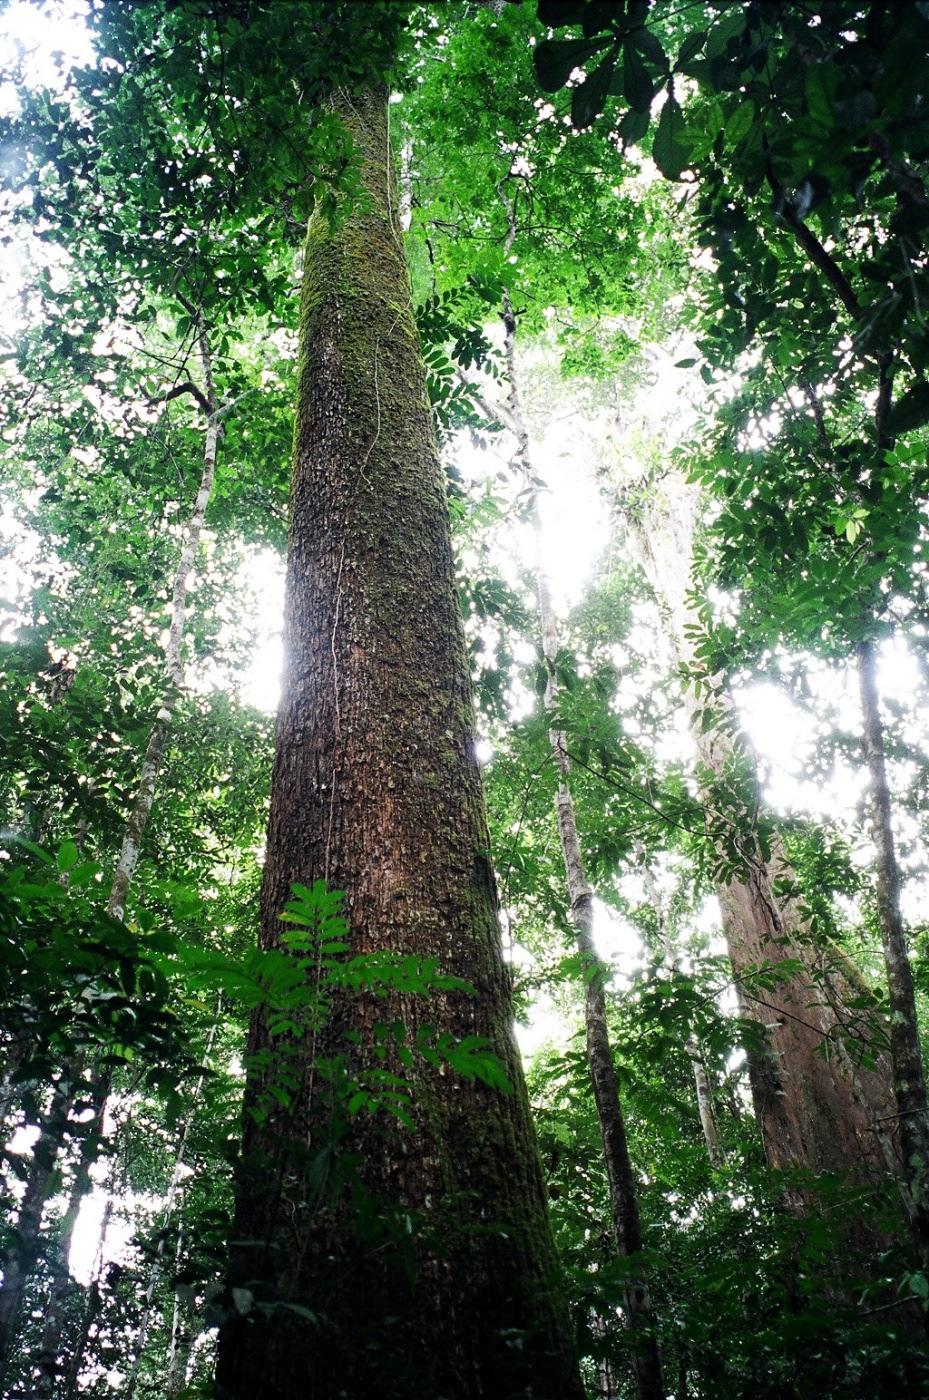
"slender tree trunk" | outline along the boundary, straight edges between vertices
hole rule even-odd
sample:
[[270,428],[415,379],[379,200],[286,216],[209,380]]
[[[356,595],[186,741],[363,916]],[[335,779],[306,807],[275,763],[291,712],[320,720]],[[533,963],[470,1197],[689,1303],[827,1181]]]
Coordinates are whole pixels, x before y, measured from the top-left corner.
[[172,1331],[171,1349],[169,1354],[165,1380],[165,1394],[173,1400],[186,1388],[188,1374],[195,1346],[202,1330],[198,1320],[195,1324],[182,1305],[178,1301],[175,1322]]
[[82,1140],[79,1158],[75,1171],[64,1216],[59,1227],[57,1239],[52,1243],[50,1261],[52,1280],[44,1318],[40,1348],[36,1358],[35,1396],[46,1400],[55,1394],[56,1382],[60,1371],[59,1358],[68,1297],[76,1287],[70,1275],[70,1251],[82,1202],[91,1189],[91,1170],[102,1131],[108,1091],[108,1076],[96,1080],[93,1118],[84,1126],[85,1136]]
[[[572,926],[583,966],[587,1058],[602,1141],[610,1198],[613,1237],[617,1253],[639,1267],[623,1287],[624,1310],[633,1341],[632,1361],[639,1400],[663,1400],[664,1390],[648,1283],[641,1262],[642,1240],[636,1184],[629,1152],[608,1025],[605,989],[608,972],[596,951],[593,936],[593,892],[587,880],[570,783],[571,766],[565,734],[554,724],[558,693],[556,666],[559,644],[556,615],[543,562],[537,494],[533,499],[533,515],[538,547],[537,590],[543,654],[547,673],[544,706],[552,721],[548,736],[557,778],[556,809]],[[530,454],[530,440],[522,406],[516,356],[516,320],[508,293],[504,293],[505,351],[509,383],[508,408],[510,425],[517,440],[516,464],[528,482],[535,481]],[[510,220],[507,252],[515,234],[513,210],[501,185],[501,193]]]
[[72,1075],[80,1066],[71,1065],[66,1068],[53,1093],[50,1107],[33,1150],[32,1162],[17,1215],[12,1238],[3,1259],[3,1284],[0,1290],[0,1382],[5,1378],[10,1359],[25,1288],[40,1252],[40,1232],[42,1216],[56,1162],[66,1137],[77,1085]]
[[[169,1342],[165,1375],[165,1390],[168,1397],[175,1397],[185,1388],[191,1355],[201,1330],[200,1320],[192,1316],[189,1307],[175,1290],[174,1294]],[[179,1209],[179,1224],[175,1254],[175,1276],[179,1273],[183,1256],[183,1218]]]
[[[277,733],[263,896],[263,943],[275,947],[294,880],[343,890],[352,952],[379,950],[428,958],[470,982],[475,993],[336,994],[329,1022],[295,1048],[273,1040],[262,1013],[252,1023],[243,1155],[234,1236],[250,1243],[233,1250],[230,1279],[238,1311],[220,1335],[217,1375],[221,1394],[239,1400],[298,1395],[307,1400],[542,1396],[573,1400],[581,1394],[565,1315],[552,1287],[554,1259],[535,1140],[512,1027],[473,727],[470,681],[454,581],[447,506],[412,314],[389,147],[387,89],[336,91],[332,108],[356,144],[365,196],[334,223],[317,213],[308,231],[300,338],[301,360],[284,630],[286,666]],[[485,1037],[513,1085],[511,1095],[416,1059],[408,1066],[378,1059],[384,1031],[395,1023],[410,1045],[420,1032]],[[385,1065],[403,1072],[412,1088],[412,1127],[396,1125],[380,1112],[333,1120],[326,1072],[336,1056],[353,1083]],[[253,1113],[283,1061],[295,1078],[291,1107],[266,1117]]]
[[63,1389],[65,1400],[76,1400],[79,1393],[79,1381],[90,1337],[100,1311],[101,1301],[100,1279],[103,1271],[105,1243],[114,1208],[114,1199],[112,1191],[107,1195],[91,1275],[91,1280],[86,1296],[80,1328],[68,1366]]
[[[706,1069],[701,1048],[696,1038],[690,1037],[687,1043],[687,1052],[690,1059],[694,1081],[696,1104],[709,1160],[714,1168],[718,1169],[726,1165],[727,1157],[719,1131],[710,1079]],[[672,931],[668,925],[662,899],[652,871],[648,866],[643,864],[643,874],[646,893],[657,922],[659,937],[670,969],[675,973],[678,969],[678,956]]]
[[691,1063],[695,1086],[695,1092],[700,1120],[709,1159],[712,1166],[717,1169],[726,1165],[727,1157],[719,1132],[711,1085],[699,1046],[694,1040],[688,1040],[687,1050]]
[[[192,1101],[185,1117],[176,1152],[172,1173],[162,1207],[161,1229],[150,1271],[136,1343],[134,1359],[124,1394],[124,1400],[134,1400],[149,1330],[155,1294],[161,1271],[166,1244],[166,1231],[174,1214],[178,1193],[180,1189],[188,1142],[205,1080],[205,1073],[200,1074]],[[210,1030],[204,1053],[204,1064],[208,1062],[216,1035],[220,1010],[218,1006],[217,1017]]]
[[122,920],[148,822],[178,696],[184,680],[183,641],[186,615],[185,611],[196,555],[213,486],[221,427],[213,379],[212,362],[207,331],[203,318],[199,313],[199,342],[206,400],[211,410],[207,417],[201,478],[193,510],[186,527],[184,541],[173,584],[170,629],[164,660],[165,673],[168,684],[151,730],[108,901],[108,911],[114,919]]
[[[748,1051],[748,1067],[756,1118],[769,1166],[781,1169],[796,1167],[874,1180],[886,1176],[888,1163],[881,1141],[881,1122],[888,1112],[890,1089],[887,1067],[879,1055],[875,1070],[854,1065],[843,1044],[844,1002],[857,994],[835,958],[822,969],[823,950],[815,948],[795,902],[776,899],[774,883],[791,872],[776,840],[770,861],[763,859],[749,832],[742,834],[749,867],[746,874],[716,884],[737,993],[745,1015],[764,1027],[764,1042]],[[695,495],[681,480],[671,478],[663,500],[643,517],[630,507],[624,513],[629,532],[660,607],[666,616],[671,644],[682,665],[694,662],[690,631],[700,621],[687,596],[691,583]],[[731,702],[719,677],[712,690],[699,696],[689,688],[687,698],[700,764],[709,779],[722,777],[733,764],[746,759],[738,751]],[[808,968],[761,990],[756,982],[758,968],[774,967],[788,958]],[[836,1053],[824,1058],[821,1048],[827,1036],[837,1047]]]
[[863,639],[856,648],[863,721],[862,745],[869,772],[871,815],[877,858],[876,897],[888,986],[890,1013],[890,1048],[896,1104],[896,1133],[899,1144],[911,1231],[921,1271],[929,1275],[929,1108],[919,1038],[913,978],[900,906],[900,876],[891,821],[891,802],[886,770],[883,724],[880,712],[873,641]]
[[[204,398],[210,409],[207,419],[201,479],[173,582],[170,630],[164,661],[166,689],[153,724],[108,898],[108,914],[122,922],[152,804],[184,671],[182,648],[186,605],[194,564],[215,474],[221,415],[216,399],[207,329],[201,314],[199,318],[199,344],[204,383]],[[0,1296],[0,1376],[5,1368],[15,1333],[25,1284],[38,1253],[42,1217],[48,1187],[65,1133],[73,1094],[62,1117],[55,1108],[37,1143],[8,1261],[4,1260],[4,1276]],[[108,1066],[93,1066],[90,1075],[89,1094],[95,1105],[105,1106],[110,1091],[112,1072]],[[78,1174],[86,1184],[97,1141],[90,1134],[83,1139]],[[65,1079],[76,1087],[85,1071],[82,1056],[67,1067]],[[43,1364],[55,1366],[45,1355]]]

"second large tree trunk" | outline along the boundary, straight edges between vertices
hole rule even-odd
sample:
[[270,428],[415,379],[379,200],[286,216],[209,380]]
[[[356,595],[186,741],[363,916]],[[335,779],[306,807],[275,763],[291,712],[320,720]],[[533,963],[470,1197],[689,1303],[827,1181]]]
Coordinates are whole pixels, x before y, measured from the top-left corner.
[[[742,843],[749,858],[743,874],[716,882],[725,935],[738,994],[745,1013],[763,1027],[763,1039],[748,1055],[752,1098],[768,1164],[774,1167],[852,1175],[860,1180],[875,1180],[898,1168],[884,1125],[892,1104],[887,1062],[879,1055],[876,1069],[862,1066],[840,1022],[852,1020],[844,1004],[861,993],[827,950],[818,949],[795,902],[775,896],[775,881],[791,874],[777,839],[768,861],[747,832]],[[663,500],[652,503],[646,519],[627,512],[627,521],[646,573],[667,621],[672,646],[681,664],[695,661],[690,632],[700,622],[689,600],[696,498],[692,489],[673,476],[668,479]],[[700,764],[709,782],[721,778],[738,759],[730,701],[724,687],[697,697],[691,688],[687,697]],[[758,979],[757,972],[790,961],[789,975]],[[828,1056],[822,1052],[827,1038],[833,1050]]]
[[[243,1400],[420,1397],[575,1400],[581,1393],[565,1316],[552,1291],[553,1253],[529,1108],[512,1034],[508,974],[502,959],[479,771],[475,756],[469,674],[454,581],[446,502],[414,326],[389,153],[387,91],[337,92],[332,104],[359,152],[364,195],[334,224],[317,214],[308,233],[301,331],[302,354],[284,631],[286,670],[278,722],[263,900],[263,943],[280,942],[280,914],[295,880],[344,891],[352,953],[382,950],[428,958],[470,982],[475,992],[338,996],[328,1025],[289,1052],[295,1085],[290,1108],[259,1121],[247,1112],[231,1282],[238,1311],[219,1341],[220,1393]],[[360,1081],[375,1068],[400,1068],[413,1086],[412,1128],[361,1110],[334,1141],[325,1066],[338,1056],[345,1075]],[[513,1085],[509,1095],[446,1068],[376,1058],[394,1025],[408,1045],[417,1034],[485,1037]],[[286,1047],[259,1014],[252,1028],[249,1103],[254,1108]]]

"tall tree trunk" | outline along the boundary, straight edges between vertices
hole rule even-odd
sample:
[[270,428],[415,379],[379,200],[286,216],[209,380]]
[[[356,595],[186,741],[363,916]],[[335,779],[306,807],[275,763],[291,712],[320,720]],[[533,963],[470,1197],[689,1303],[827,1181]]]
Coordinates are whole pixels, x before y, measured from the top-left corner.
[[[537,541],[537,591],[543,655],[547,673],[544,704],[551,721],[548,739],[557,776],[556,809],[572,926],[582,964],[585,989],[585,1027],[587,1058],[600,1130],[609,1189],[613,1239],[618,1255],[631,1261],[635,1270],[624,1284],[623,1301],[626,1320],[633,1339],[632,1361],[639,1400],[663,1400],[664,1390],[648,1283],[641,1260],[642,1238],[635,1176],[631,1163],[608,1024],[605,990],[608,971],[597,953],[593,938],[593,891],[587,880],[570,783],[571,768],[566,737],[555,723],[558,693],[556,664],[559,647],[557,619],[544,566],[537,492],[533,495],[533,517]],[[529,484],[535,480],[530,453],[530,440],[522,405],[516,358],[516,318],[506,292],[503,313],[509,391],[508,400],[509,423],[517,439],[516,464]],[[507,202],[511,242],[515,233],[512,206]]]
[[105,1076],[96,1080],[93,1118],[82,1126],[84,1133],[65,1212],[50,1251],[51,1286],[45,1312],[40,1348],[36,1359],[35,1396],[46,1400],[54,1395],[59,1371],[59,1356],[68,1296],[77,1288],[70,1274],[70,1253],[80,1208],[91,1187],[91,1170],[102,1131],[108,1093],[108,1080]]
[[900,876],[891,821],[891,802],[886,770],[883,724],[880,712],[873,641],[866,639],[858,643],[857,660],[863,722],[862,744],[869,772],[871,816],[877,859],[876,897],[888,986],[890,1013],[890,1048],[896,1104],[895,1126],[902,1160],[902,1171],[911,1230],[920,1269],[929,1275],[929,1108],[919,1038],[914,986],[900,906]]
[[75,1070],[80,1073],[81,1065],[67,1066],[54,1090],[49,1108],[33,1150],[32,1160],[12,1235],[3,1259],[3,1284],[0,1290],[0,1383],[6,1377],[26,1285],[39,1256],[42,1215],[58,1157],[68,1132],[69,1118],[74,1102],[77,1085],[73,1077]]
[[[171,1176],[162,1206],[161,1227],[152,1263],[135,1345],[135,1356],[122,1400],[134,1400],[151,1321],[156,1288],[160,1277],[166,1245],[166,1231],[172,1220],[181,1184],[190,1132],[194,1122],[205,1079],[204,1071],[198,1079],[193,1098],[188,1108],[178,1142]],[[221,1003],[217,1008],[217,1016],[211,1027],[204,1053],[204,1066],[209,1061],[219,1022]],[[180,1249],[180,1232],[176,1248]]]
[[[175,1289],[165,1373],[165,1393],[173,1399],[185,1389],[191,1356],[202,1327],[200,1318],[192,1316],[191,1309]],[[184,1233],[183,1228],[182,1205],[178,1213],[179,1221],[175,1254],[175,1276],[179,1273],[183,1256]]]
[[[791,873],[777,839],[769,861],[764,860],[747,832],[748,874],[716,884],[737,992],[745,1013],[764,1027],[764,1043],[748,1053],[748,1067],[756,1118],[769,1165],[781,1169],[799,1167],[815,1172],[848,1173],[862,1180],[884,1177],[892,1160],[883,1126],[889,1108],[890,1086],[885,1060],[871,1070],[856,1064],[843,1045],[844,1003],[857,994],[839,962],[817,949],[794,901],[775,898],[774,882]],[[624,512],[629,531],[658,602],[667,619],[671,644],[681,664],[694,663],[691,634],[699,619],[687,596],[690,587],[696,494],[679,479],[671,478],[662,501],[643,517],[631,508]],[[701,766],[710,779],[722,776],[733,763],[746,758],[737,748],[731,702],[720,678],[715,678],[713,690],[698,697],[690,687],[686,696]],[[754,975],[760,967],[774,967],[788,958],[806,967],[770,988],[759,990]],[[827,1036],[837,1050],[827,1059],[820,1048]]]
[[[719,1131],[711,1082],[707,1072],[702,1050],[696,1038],[690,1037],[686,1047],[693,1075],[697,1108],[709,1160],[712,1166],[718,1169],[726,1164],[727,1156]],[[670,969],[674,972],[678,970],[678,955],[673,932],[669,927],[663,902],[652,871],[647,865],[643,865],[643,876],[646,893],[657,922],[659,936]]]
[[79,1382],[87,1349],[101,1306],[101,1278],[103,1270],[106,1239],[114,1208],[112,1183],[106,1198],[91,1275],[91,1281],[86,1295],[80,1327],[69,1362],[63,1386],[64,1400],[76,1400],[79,1393]]
[[[149,738],[109,894],[107,909],[112,918],[122,921],[152,807],[157,782],[184,673],[183,644],[187,601],[195,560],[215,474],[222,413],[216,398],[208,333],[202,313],[198,313],[198,338],[205,391],[198,397],[208,409],[200,485],[187,526],[173,584],[169,636],[164,658],[165,690]],[[24,1288],[38,1253],[42,1216],[49,1184],[65,1134],[74,1092],[62,1118],[55,1106],[37,1144],[16,1226],[14,1241],[4,1261],[3,1285],[0,1289],[0,1376],[7,1364],[17,1324]],[[110,1066],[91,1066],[86,1092],[102,1114],[110,1092],[112,1073]],[[89,1166],[97,1149],[97,1139],[91,1133],[82,1140],[79,1178],[89,1184]],[[86,1072],[83,1055],[70,1063],[63,1078],[76,1089]],[[53,1365],[43,1344],[43,1366]],[[60,1278],[66,1278],[67,1266],[56,1271]],[[60,1315],[60,1309],[52,1298],[52,1313]]]
[[[447,508],[413,319],[389,146],[387,89],[336,91],[332,108],[355,143],[365,195],[333,221],[315,214],[307,238],[300,341],[301,362],[284,627],[286,666],[277,731],[263,898],[263,944],[275,947],[294,880],[345,891],[350,948],[436,958],[441,969],[467,978],[475,993],[337,994],[328,1024],[296,1047],[273,1040],[262,1013],[252,1023],[243,1156],[236,1215],[230,1280],[238,1307],[220,1337],[217,1375],[221,1394],[251,1400],[298,1394],[305,1400],[345,1398],[581,1396],[566,1317],[552,1289],[554,1258],[531,1119],[512,1031],[508,973],[503,962],[473,726],[470,681],[454,581]],[[511,1095],[416,1059],[404,1071],[413,1089],[412,1127],[364,1111],[340,1123],[338,1144],[332,1143],[331,1092],[320,1069],[337,1056],[352,1080],[383,1067],[381,1028],[394,1022],[412,1043],[419,1032],[486,1037],[511,1082]],[[252,1112],[284,1055],[297,1083],[290,1109],[258,1120]]]

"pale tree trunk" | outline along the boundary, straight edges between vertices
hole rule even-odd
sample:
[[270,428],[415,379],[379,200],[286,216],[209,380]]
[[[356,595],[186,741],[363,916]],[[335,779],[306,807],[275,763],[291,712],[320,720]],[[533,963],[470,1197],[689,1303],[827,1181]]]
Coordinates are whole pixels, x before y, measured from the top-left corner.
[[[632,1361],[639,1400],[663,1400],[664,1390],[648,1281],[641,1261],[642,1241],[636,1182],[629,1151],[608,1024],[605,986],[610,973],[596,951],[593,936],[593,892],[586,875],[570,781],[571,766],[566,737],[555,722],[558,694],[556,665],[559,648],[557,619],[544,566],[537,492],[532,488],[537,550],[537,593],[546,681],[544,704],[551,721],[549,736],[551,754],[557,776],[556,809],[572,926],[581,961],[585,992],[585,1023],[587,1058],[602,1141],[610,1198],[613,1241],[619,1255],[631,1261],[635,1269],[623,1286],[625,1320],[632,1335]],[[509,383],[508,420],[516,439],[515,464],[530,485],[534,482],[529,435],[522,406],[516,352],[517,324],[508,293],[504,293],[505,351]],[[510,220],[507,252],[515,234],[513,210],[501,185],[501,193]]]
[[714,1168],[719,1169],[726,1165],[727,1156],[720,1136],[714,1103],[712,1088],[699,1045],[691,1038],[687,1045],[687,1050],[693,1072],[697,1105],[709,1161]]
[[[470,983],[475,992],[426,990],[418,995],[332,993],[330,1016],[294,1048],[273,1037],[262,1011],[253,1019],[243,1151],[233,1238],[262,1244],[232,1248],[229,1296],[245,1308],[219,1334],[218,1393],[236,1400],[378,1398],[382,1400],[461,1400],[534,1394],[575,1400],[581,1393],[567,1317],[553,1284],[554,1257],[528,1100],[513,1036],[509,981],[502,953],[479,767],[475,756],[469,667],[456,593],[446,495],[415,331],[389,143],[387,87],[335,91],[332,112],[353,140],[365,193],[337,220],[314,213],[307,236],[300,341],[301,356],[284,627],[285,673],[278,721],[263,893],[263,944],[280,944],[280,915],[296,881],[343,891],[351,952],[380,950],[432,960]],[[419,1059],[386,1061],[409,1085],[412,1124],[398,1127],[383,1112],[333,1118],[333,1091],[317,1068],[338,1055],[352,1084],[384,1066],[377,1029],[394,1023],[410,1045],[421,1034],[482,1037],[513,1085],[511,1094]],[[284,1063],[296,1081],[290,1108],[259,1119],[252,1111]],[[321,1187],[319,1166],[336,1130],[347,1179]],[[373,1242],[354,1201],[394,1229]]]
[[[173,1303],[170,1333],[165,1374],[165,1392],[168,1397],[177,1397],[186,1386],[191,1357],[198,1337],[202,1328],[200,1318],[192,1315],[190,1306],[184,1302],[175,1289]],[[183,1219],[181,1206],[178,1212],[179,1223],[175,1256],[175,1275],[179,1272],[183,1255]]]
[[39,1255],[41,1220],[56,1162],[66,1137],[77,1086],[71,1076],[83,1066],[71,1064],[66,1068],[53,1093],[50,1107],[33,1150],[32,1162],[17,1215],[13,1236],[3,1260],[3,1283],[0,1289],[0,1382],[4,1379],[12,1354],[12,1347],[25,1288]]
[[[748,1053],[749,1076],[756,1117],[769,1166],[852,1175],[858,1181],[886,1177],[889,1158],[884,1128],[890,1096],[886,1062],[879,1055],[875,1070],[855,1064],[842,1037],[850,1018],[843,1004],[859,990],[851,985],[839,959],[815,947],[794,900],[781,901],[773,894],[776,881],[791,874],[778,839],[766,862],[750,830],[738,834],[745,861],[745,874],[716,883],[737,993],[744,1012],[764,1026],[765,1042]],[[630,536],[668,625],[669,639],[679,662],[688,667],[695,661],[691,633],[700,623],[690,598],[696,492],[672,474],[652,490],[662,498],[641,514],[628,504],[623,512]],[[715,677],[699,696],[688,686],[686,697],[700,762],[708,784],[747,759],[736,738],[733,706],[721,677]],[[789,958],[808,968],[761,992],[753,979],[759,968],[775,966]],[[836,1049],[827,1060],[820,1051],[826,1038]]]
[[[694,1080],[695,1095],[699,1117],[709,1160],[716,1170],[726,1165],[727,1157],[719,1131],[712,1087],[699,1043],[695,1037],[689,1037],[686,1047]],[[657,922],[658,933],[670,970],[675,973],[678,968],[678,955],[673,934],[668,925],[664,904],[652,871],[648,866],[643,864],[643,878],[648,899]]]
[[91,1187],[91,1170],[102,1131],[106,1105],[107,1083],[99,1078],[95,1084],[96,1095],[93,1116],[84,1126],[85,1134],[76,1166],[66,1209],[50,1253],[51,1288],[45,1312],[41,1342],[35,1365],[35,1396],[48,1400],[54,1395],[59,1371],[59,1356],[68,1296],[77,1288],[70,1275],[70,1253],[80,1208]]
[[[214,479],[223,410],[217,405],[207,327],[200,313],[198,337],[205,392],[200,397],[208,408],[201,478],[193,509],[188,521],[173,584],[169,634],[164,660],[166,687],[151,730],[108,899],[107,911],[113,918],[122,921],[152,805],[178,694],[183,684],[184,667],[182,650],[186,606],[195,560]],[[74,1094],[62,1114],[54,1105],[35,1150],[23,1202],[17,1219],[15,1240],[4,1262],[4,1276],[0,1296],[0,1376],[8,1363],[26,1282],[38,1255],[42,1215],[48,1187],[66,1132]],[[109,1067],[92,1067],[88,1090],[93,1104],[105,1106],[113,1075]],[[82,1145],[79,1175],[86,1182],[96,1146],[93,1135],[86,1136]],[[66,1081],[76,1089],[86,1070],[82,1056],[67,1066]],[[67,1264],[54,1270],[59,1279],[67,1280]],[[43,1366],[58,1365],[49,1360],[43,1343]],[[52,1299],[52,1313],[60,1316],[60,1305]]]
[[[180,1134],[172,1173],[162,1206],[161,1229],[150,1271],[136,1343],[136,1353],[124,1393],[124,1400],[133,1400],[150,1327],[156,1288],[160,1277],[166,1242],[166,1231],[172,1219],[181,1183],[189,1137],[205,1080],[205,1073],[201,1073]],[[204,1054],[204,1065],[209,1061],[217,1031],[219,1014],[218,1007],[217,1018],[211,1027]],[[180,1233],[177,1245],[180,1250]]]
[[856,651],[863,721],[862,743],[869,774],[871,815],[877,859],[876,899],[888,987],[890,1014],[890,1048],[896,1104],[895,1123],[911,1231],[920,1269],[929,1275],[929,1110],[919,1037],[914,984],[900,904],[900,875],[891,820],[891,801],[886,769],[883,722],[881,718],[873,641],[861,640]]
[[90,1338],[101,1307],[101,1280],[104,1264],[104,1254],[107,1236],[114,1209],[114,1197],[111,1190],[107,1193],[91,1275],[91,1279],[85,1300],[80,1329],[73,1348],[66,1374],[63,1392],[66,1400],[77,1400],[79,1393],[79,1381]]
[[213,486],[221,428],[219,407],[216,398],[207,328],[199,313],[199,343],[206,401],[210,410],[207,417],[201,478],[192,513],[188,520],[173,585],[169,634],[164,657],[164,670],[168,683],[153,724],[109,896],[108,912],[121,922],[139,857],[142,842],[148,823],[177,699],[184,681],[183,642],[187,601],[196,555]]

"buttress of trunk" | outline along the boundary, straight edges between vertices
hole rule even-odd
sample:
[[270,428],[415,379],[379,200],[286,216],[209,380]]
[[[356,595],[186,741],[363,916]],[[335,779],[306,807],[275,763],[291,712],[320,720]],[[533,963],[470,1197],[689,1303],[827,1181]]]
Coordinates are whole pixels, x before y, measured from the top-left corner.
[[857,657],[863,721],[862,743],[869,774],[871,815],[877,858],[876,896],[890,1004],[890,1046],[896,1107],[896,1125],[913,1242],[921,1270],[929,1274],[929,1111],[919,1039],[914,986],[900,906],[900,876],[891,821],[891,801],[886,769],[883,724],[880,713],[873,642],[865,639],[858,644]]
[[[307,234],[300,337],[301,359],[284,627],[285,675],[278,721],[263,895],[263,944],[274,947],[294,881],[343,890],[352,952],[381,950],[437,959],[442,970],[465,977],[476,993],[336,994],[329,1022],[295,1047],[273,1040],[261,1012],[253,1020],[249,1050],[269,1060],[250,1071],[235,1226],[230,1278],[240,1309],[220,1335],[217,1376],[225,1397],[430,1397],[581,1396],[569,1327],[553,1284],[554,1257],[531,1118],[512,1031],[509,981],[502,954],[479,768],[475,757],[470,679],[455,587],[444,481],[435,446],[397,218],[398,196],[389,151],[387,89],[336,91],[331,105],[355,143],[365,193],[333,221],[317,213]],[[420,1031],[486,1038],[511,1081],[511,1095],[414,1059],[412,1066],[377,1060],[379,1027],[401,1026],[408,1045]],[[322,1065],[338,1054],[353,1081],[384,1065],[405,1075],[413,1090],[411,1129],[369,1111],[334,1119]],[[290,1107],[259,1123],[249,1110],[284,1065],[296,1085]]]

